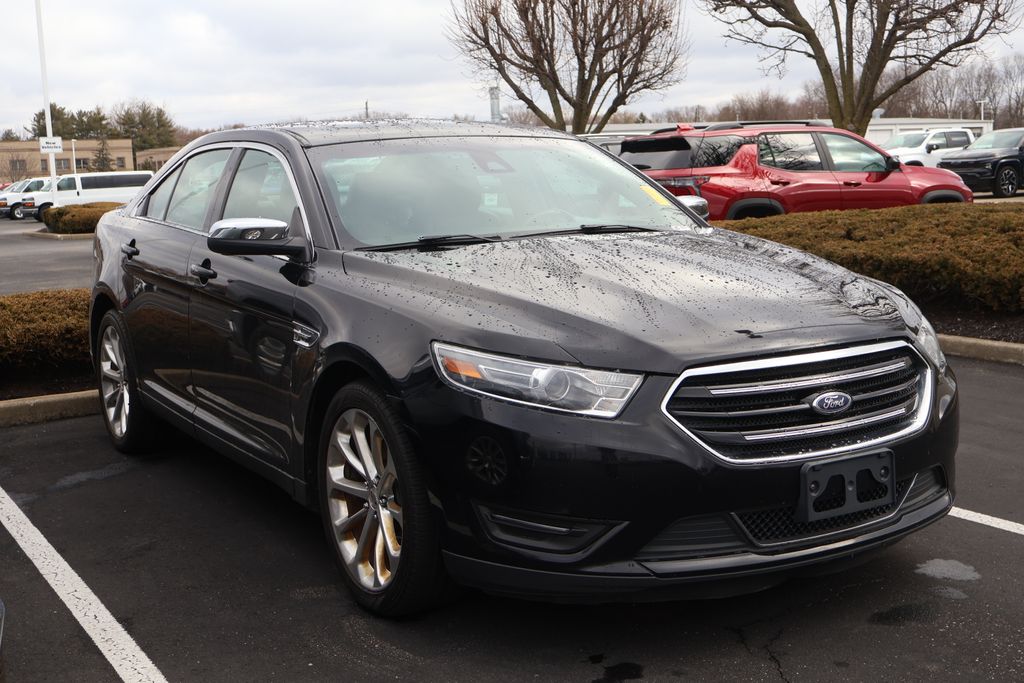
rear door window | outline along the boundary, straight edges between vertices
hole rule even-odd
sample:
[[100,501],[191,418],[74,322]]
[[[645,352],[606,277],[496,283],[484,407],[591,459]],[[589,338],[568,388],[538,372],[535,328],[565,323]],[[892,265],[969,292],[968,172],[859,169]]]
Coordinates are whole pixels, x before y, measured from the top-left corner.
[[180,167],[172,172],[159,186],[150,196],[145,215],[150,218],[160,220],[164,219],[170,198],[181,170]]
[[171,197],[166,216],[168,222],[194,229],[205,230],[204,221],[218,183],[231,153],[232,149],[217,149],[195,155],[185,163]]
[[700,136],[694,135],[657,138],[625,140],[622,144],[621,158],[640,170],[660,170],[714,167],[728,164],[746,141],[743,137],[734,135],[712,136]]
[[949,148],[962,148],[971,143],[967,133],[963,131],[951,131],[946,133]]
[[823,171],[824,167],[813,136],[807,133],[772,133],[763,135],[759,141],[759,161],[760,165],[791,171]]

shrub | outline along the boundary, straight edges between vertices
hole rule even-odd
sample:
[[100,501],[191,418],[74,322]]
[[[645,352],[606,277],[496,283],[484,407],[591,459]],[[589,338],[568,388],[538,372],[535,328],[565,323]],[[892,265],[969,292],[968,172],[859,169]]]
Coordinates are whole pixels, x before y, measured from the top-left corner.
[[35,373],[49,374],[56,370],[88,372],[90,365],[88,331],[89,292],[85,289],[62,289],[0,296],[0,376],[29,376]]
[[117,208],[123,204],[108,202],[95,202],[86,204],[49,208],[43,212],[43,221],[50,232],[69,234],[93,233],[100,218],[109,211]]
[[937,204],[876,210],[828,211],[715,223],[719,226],[793,246],[835,262],[857,272],[894,284],[919,302],[940,304],[958,308],[1013,312],[1024,312],[1024,211],[1019,203],[983,204]]

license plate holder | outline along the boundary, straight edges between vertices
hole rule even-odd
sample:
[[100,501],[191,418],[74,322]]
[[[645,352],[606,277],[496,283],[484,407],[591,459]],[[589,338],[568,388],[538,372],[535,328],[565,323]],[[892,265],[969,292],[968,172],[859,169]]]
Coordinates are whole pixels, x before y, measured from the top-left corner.
[[[860,511],[894,504],[896,500],[895,477],[892,452],[887,450],[868,454],[852,456],[840,459],[805,463],[801,469],[801,491],[796,511],[797,521],[810,522],[827,519]],[[843,482],[841,492],[837,489],[840,476]]]

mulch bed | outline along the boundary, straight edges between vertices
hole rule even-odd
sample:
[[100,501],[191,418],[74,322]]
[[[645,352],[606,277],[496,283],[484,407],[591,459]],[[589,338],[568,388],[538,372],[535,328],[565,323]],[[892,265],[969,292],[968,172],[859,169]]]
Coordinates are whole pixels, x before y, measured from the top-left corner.
[[86,374],[74,374],[67,376],[50,376],[26,378],[6,378],[0,385],[0,400],[73,392],[96,388],[96,380],[90,372]]
[[1016,313],[1009,314],[1005,313],[961,311],[946,309],[932,310],[925,306],[925,313],[938,333],[1018,343],[1024,343],[1024,314]]

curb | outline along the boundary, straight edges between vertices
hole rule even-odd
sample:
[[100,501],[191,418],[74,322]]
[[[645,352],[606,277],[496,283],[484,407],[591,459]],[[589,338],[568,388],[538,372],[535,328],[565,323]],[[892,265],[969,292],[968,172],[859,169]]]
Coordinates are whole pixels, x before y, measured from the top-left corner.
[[70,240],[89,240],[93,239],[93,233],[67,234],[46,232],[45,228],[37,231],[28,231],[21,233],[25,236],[63,241]]
[[[66,418],[99,414],[98,393],[95,389],[77,392],[6,400],[0,402],[0,427],[32,424]],[[1024,344],[988,340],[939,334],[938,336],[944,352],[949,355],[981,360],[1024,365]]]
[[951,355],[975,359],[1024,365],[1024,344],[939,334],[939,340],[944,353]]
[[44,422],[66,418],[97,414],[100,408],[97,389],[85,391],[6,400],[0,402],[0,427],[6,427]]

